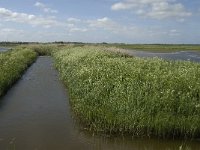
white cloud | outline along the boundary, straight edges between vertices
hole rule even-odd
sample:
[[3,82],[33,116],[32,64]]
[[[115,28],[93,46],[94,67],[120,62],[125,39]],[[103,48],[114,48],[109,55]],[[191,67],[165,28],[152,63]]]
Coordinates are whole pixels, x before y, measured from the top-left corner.
[[137,5],[133,3],[125,2],[126,3],[120,2],[118,3],[114,3],[116,4],[112,5],[111,9],[114,10],[123,10],[135,8]]
[[146,30],[144,31],[145,30],[141,28],[133,25],[127,25],[121,24],[107,17],[103,17],[105,18],[101,18],[94,20],[88,20],[87,22],[89,27],[87,27],[91,30],[98,31],[101,29],[106,31],[106,33],[113,34],[121,36],[132,37],[141,37],[139,36],[143,34],[142,33],[146,32]]
[[12,11],[4,8],[0,8],[0,16],[1,20],[8,21],[16,22],[21,23],[25,23],[35,26],[41,26],[47,28],[54,26],[59,26],[63,24],[59,22],[52,18],[47,18],[46,16],[46,18],[38,16],[36,16],[32,14],[21,13],[15,12]]
[[68,22],[80,22],[81,20],[81,19],[70,17],[72,18],[68,18],[67,21]]
[[58,11],[50,8],[46,5],[40,2],[36,2],[35,5],[37,7],[44,11],[46,13],[58,13]]
[[90,31],[98,31],[105,30],[105,33],[111,37],[117,37],[119,38],[114,40],[123,39],[131,39],[134,41],[144,41],[141,43],[145,43],[145,42],[149,43],[149,41],[156,41],[160,42],[163,38],[164,39],[162,42],[167,38],[173,41],[173,38],[181,35],[181,32],[176,29],[170,29],[159,27],[147,27],[139,26],[132,24],[128,24],[130,25],[120,23],[113,20],[109,18],[105,17],[104,18],[100,18],[95,20],[89,20],[87,21],[88,25],[88,29],[90,29]]
[[87,32],[89,30],[85,28],[83,28],[73,27],[69,29],[69,32]]
[[175,2],[177,1],[175,0],[124,0],[124,1],[116,3],[111,6],[111,9],[116,11],[121,10],[130,10],[134,12],[138,15],[149,17],[155,19],[164,19],[173,18],[180,19],[191,16],[192,14],[191,12],[187,11],[183,4]]
[[72,28],[75,27],[75,24],[71,23],[67,23],[66,25],[68,28]]
[[0,41],[7,41],[7,40],[12,41],[21,40],[24,36],[24,32],[25,34],[24,30],[22,30],[11,28],[1,28],[0,31]]
[[160,19],[171,18],[175,17],[178,18],[182,18],[186,17],[191,16],[191,13],[186,11],[183,5],[179,3],[175,4],[170,4],[166,2],[162,2],[160,3],[156,3],[152,5],[152,10],[146,15],[148,16],[155,19]]
[[168,34],[170,36],[179,36],[180,34],[180,32],[179,31],[175,29],[171,29]]
[[0,29],[0,34],[8,34],[19,33],[23,33],[24,31],[23,30],[19,30],[11,28],[4,28]]
[[43,3],[37,2],[36,1],[35,6],[40,8],[44,8],[45,6]]
[[68,34],[71,34],[73,32],[87,32],[88,30],[87,26],[85,25],[85,21],[81,20],[82,19],[76,18],[71,17],[67,19],[66,28],[67,26],[67,31],[71,33]]
[[89,25],[89,27],[96,28],[101,28],[105,30],[108,30],[114,32],[119,32],[117,31],[123,29],[123,27],[109,18],[105,17],[104,18],[100,18],[95,20],[88,20],[87,22]]

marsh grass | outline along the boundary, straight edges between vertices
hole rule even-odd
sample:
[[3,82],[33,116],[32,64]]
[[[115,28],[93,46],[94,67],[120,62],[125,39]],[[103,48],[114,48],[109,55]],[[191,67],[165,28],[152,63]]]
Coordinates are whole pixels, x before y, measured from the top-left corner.
[[173,137],[188,137],[186,138],[200,137],[200,64],[196,63],[180,61],[168,61],[157,58],[149,58],[147,59],[135,57],[131,58],[103,50],[103,48],[93,47],[78,47],[74,48],[67,48],[54,53],[55,62],[62,79],[68,88],[70,96],[70,101],[73,109],[76,115],[88,130],[92,130],[94,132],[99,132],[113,134],[130,134],[134,136],[144,136]]
[[54,54],[55,53],[63,49],[77,47],[77,45],[71,44],[38,44],[40,45],[36,44],[38,45],[32,45],[24,46],[31,49],[36,52],[39,56],[53,56]]
[[20,78],[25,69],[31,64],[33,63],[37,56],[37,54],[33,51],[29,49],[16,49],[8,52],[2,53],[0,53],[0,98],[7,90],[16,80]]
[[110,134],[127,134],[135,136],[144,136],[173,137],[200,138],[200,132],[200,64],[191,62],[181,61],[168,61],[157,58],[146,58],[130,57],[127,55],[108,51],[106,47],[96,47],[86,46],[78,47],[71,45],[34,45],[4,53],[0,53],[0,96],[20,77],[25,69],[36,59],[37,55],[50,55],[54,57],[56,66],[62,79],[69,91],[72,108],[74,112],[86,129],[94,132]]
[[47,56],[45,55],[50,56],[51,56],[53,52],[57,49],[56,45],[32,45],[28,47],[30,48],[34,51],[40,56]]

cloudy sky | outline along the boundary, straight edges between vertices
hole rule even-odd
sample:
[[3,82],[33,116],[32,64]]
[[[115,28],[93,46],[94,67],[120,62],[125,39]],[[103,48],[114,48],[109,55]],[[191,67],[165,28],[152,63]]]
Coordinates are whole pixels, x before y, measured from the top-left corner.
[[70,41],[93,42],[113,42],[136,43],[185,43],[200,44],[200,0],[0,0],[0,41],[37,41],[41,42],[60,41]]

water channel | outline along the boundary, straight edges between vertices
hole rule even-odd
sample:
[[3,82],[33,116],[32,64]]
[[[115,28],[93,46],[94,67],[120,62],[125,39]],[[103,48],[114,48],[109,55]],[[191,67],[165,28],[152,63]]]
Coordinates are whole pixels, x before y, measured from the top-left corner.
[[8,92],[5,96],[0,99],[0,150],[73,150],[115,150],[179,150],[182,145],[185,150],[200,150],[200,140],[189,141],[168,139],[169,140],[136,138],[126,137],[112,137],[99,135],[99,136],[91,134],[82,130],[80,125],[73,119],[73,115],[71,111],[67,91],[59,79],[58,74],[54,67],[52,58],[46,56],[42,57],[39,57],[35,63],[29,68],[23,76]]
[[129,50],[121,49],[117,51],[122,52],[131,56],[143,57],[147,58],[145,57],[150,57],[150,58],[154,57],[158,57],[166,60],[176,60],[174,61],[180,60],[187,61],[200,62],[200,52],[192,51],[181,51],[177,52],[163,53],[148,52],[144,51],[132,50]]
[[4,48],[0,47],[0,52],[5,52],[9,50],[9,48]]

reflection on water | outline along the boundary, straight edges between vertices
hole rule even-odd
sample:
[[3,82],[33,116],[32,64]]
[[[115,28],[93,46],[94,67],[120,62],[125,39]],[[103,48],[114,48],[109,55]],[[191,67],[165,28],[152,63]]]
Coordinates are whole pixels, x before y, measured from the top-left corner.
[[200,53],[196,52],[189,52],[185,51],[170,53],[154,53],[139,51],[133,51],[132,54],[140,57],[159,57],[164,59],[173,60],[180,60],[189,61],[200,62]]
[[121,52],[127,54],[131,56],[144,57],[148,57],[152,58],[153,57],[157,57],[167,60],[180,60],[187,61],[200,62],[200,52],[190,51],[171,52],[169,53],[160,53],[150,52],[135,50],[116,49],[116,50],[111,49],[111,51],[116,51]]
[[[200,148],[200,144],[198,140],[194,141],[175,140],[171,139],[164,140],[164,139],[161,140],[157,139],[141,138],[125,137],[121,137],[93,136],[92,135],[85,132],[79,132],[79,138],[81,138],[84,143],[91,143],[93,148],[91,149],[106,150],[199,150]],[[182,149],[179,148],[183,147],[182,148]]]
[[59,81],[57,72],[52,65],[52,59],[49,57],[39,57],[35,64],[31,66],[22,78],[0,101],[0,150],[49,150],[68,150],[66,149],[83,150],[93,149],[102,150],[174,150],[178,150],[181,145],[185,146],[191,150],[199,150],[200,144],[198,141],[189,141],[169,140],[147,139],[139,139],[141,138],[133,139],[128,137],[124,138],[120,137],[113,137],[111,138],[103,136],[94,136],[89,133],[82,131],[79,125],[72,119],[67,94],[61,82]]

